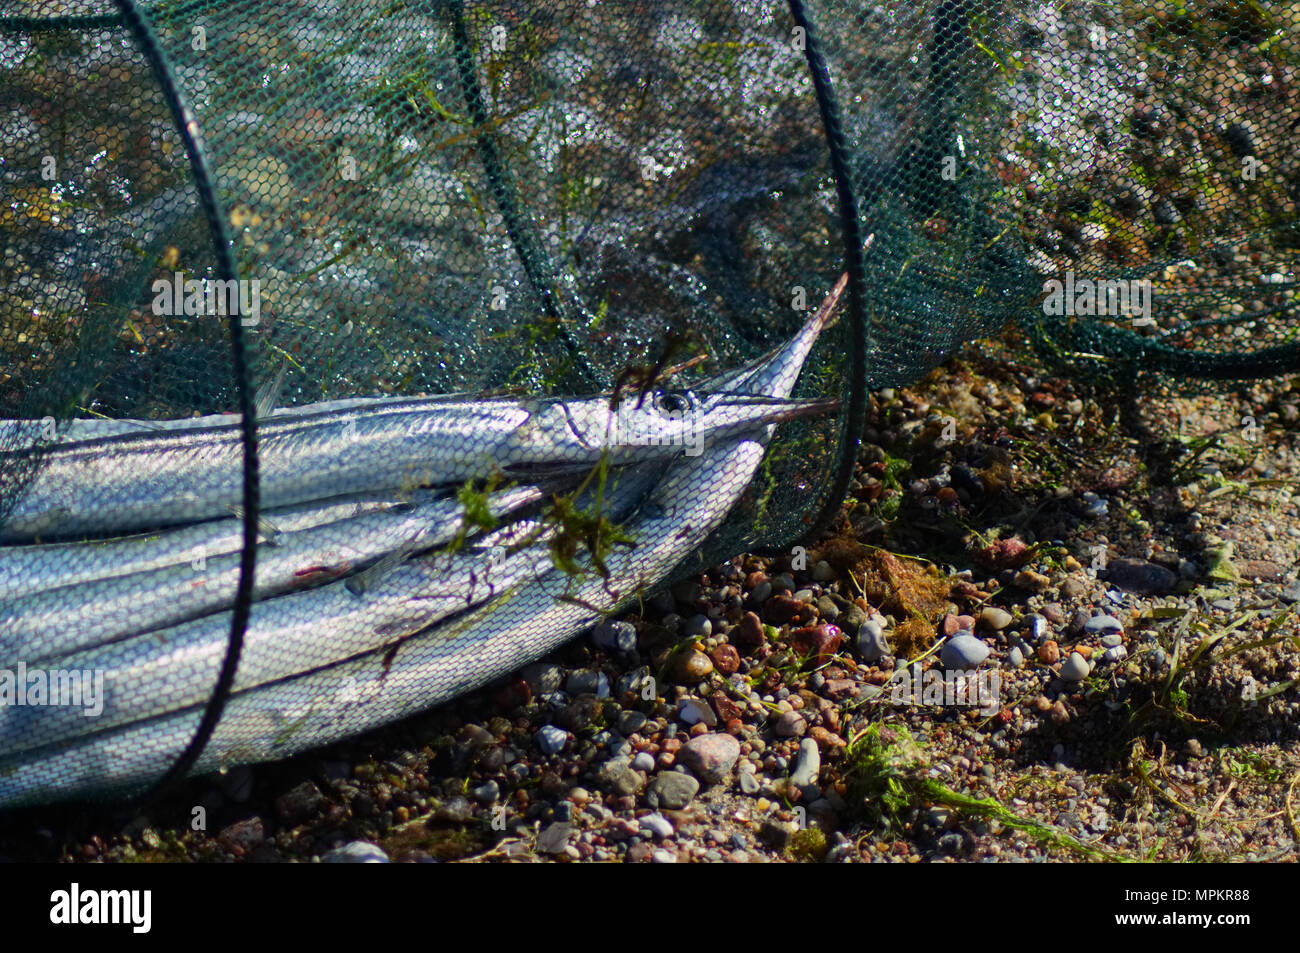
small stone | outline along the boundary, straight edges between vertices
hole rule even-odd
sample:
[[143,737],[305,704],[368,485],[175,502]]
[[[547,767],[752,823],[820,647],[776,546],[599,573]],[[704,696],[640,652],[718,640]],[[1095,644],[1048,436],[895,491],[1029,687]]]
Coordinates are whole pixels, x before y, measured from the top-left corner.
[[216,836],[217,842],[233,853],[242,854],[250,851],[262,844],[266,837],[266,828],[261,818],[254,816],[231,824],[221,830]]
[[1069,711],[1063,702],[1058,699],[1052,706],[1050,710],[1050,717],[1054,724],[1061,725],[1067,724],[1070,720],[1070,715]]
[[1102,635],[1112,633],[1122,633],[1123,625],[1119,620],[1109,615],[1100,615],[1089,618],[1083,625],[1083,631],[1093,635]]
[[691,648],[679,655],[675,667],[679,680],[686,683],[693,684],[700,682],[713,672],[713,664],[708,655],[696,648]]
[[1008,651],[1007,661],[1008,667],[1015,668],[1019,668],[1023,666],[1024,662],[1024,657],[1020,648],[1014,646]]
[[781,851],[790,844],[795,832],[789,825],[770,817],[764,819],[759,831],[759,837],[771,847],[776,850]]
[[766,644],[766,638],[762,622],[754,612],[746,612],[740,622],[730,634],[730,638],[741,651],[752,652]]
[[[860,634],[860,627],[869,619],[866,611],[856,604],[850,604],[839,616],[835,622],[846,632],[850,634]],[[1297,601],[1300,601],[1300,596],[1297,596]]]
[[776,594],[764,604],[764,616],[767,622],[777,626],[789,623],[798,622],[803,623],[811,621],[812,613],[811,607],[801,601],[784,594]]
[[712,635],[712,622],[706,615],[697,614],[686,621],[682,631],[685,636],[695,638],[705,639]]
[[636,770],[646,772],[653,771],[655,762],[653,755],[646,751],[637,752],[631,763],[631,767]]
[[730,675],[736,673],[739,669],[741,660],[739,652],[732,644],[722,644],[713,649],[709,656],[716,670],[724,675]]
[[572,696],[587,694],[593,694],[600,698],[609,697],[609,682],[604,673],[587,669],[580,669],[572,672],[567,678],[565,684],[565,691]]
[[1046,665],[1053,665],[1060,660],[1060,651],[1058,643],[1054,640],[1047,640],[1038,648],[1037,655],[1039,661]]
[[807,721],[799,711],[793,710],[781,713],[774,726],[775,733],[780,737],[795,737],[803,735],[807,729]]
[[1001,631],[1012,623],[1012,615],[999,607],[988,606],[983,609],[979,618],[983,626],[994,631]]
[[1013,584],[1018,588],[1034,592],[1044,592],[1051,584],[1050,579],[1045,575],[1026,569],[1017,573],[1013,579]]
[[574,829],[573,824],[568,822],[555,822],[543,829],[537,837],[536,850],[540,853],[555,855],[564,853]]
[[1281,590],[1281,599],[1288,604],[1293,604],[1300,601],[1300,581],[1296,581]]
[[651,808],[669,810],[681,810],[687,807],[698,793],[700,785],[696,778],[683,772],[674,770],[659,773],[651,782],[645,794],[646,802]]
[[1112,664],[1120,662],[1128,657],[1128,651],[1125,646],[1120,645],[1115,647],[1107,648],[1103,653],[1103,659]]
[[728,776],[740,755],[740,743],[734,736],[722,733],[708,733],[691,739],[684,745],[678,754],[679,761],[704,783],[717,784]]
[[1100,640],[1102,646],[1107,648],[1122,645],[1124,640],[1121,634],[1111,633],[1103,636]]
[[713,708],[707,703],[701,700],[687,697],[682,699],[679,703],[679,709],[678,716],[680,720],[689,725],[703,724],[709,727],[716,726],[718,720]]
[[820,560],[814,564],[812,571],[812,578],[818,582],[827,582],[833,579],[835,574],[832,566],[825,560]]
[[634,709],[625,709],[618,715],[618,730],[622,735],[627,736],[640,731],[645,725],[648,720],[647,716],[643,713]]
[[791,782],[801,789],[816,785],[821,766],[820,751],[817,742],[810,738],[806,738],[800,742],[799,750],[790,777]]
[[637,819],[641,828],[661,840],[674,836],[674,827],[662,814],[653,813]]
[[753,772],[739,774],[739,785],[742,792],[747,795],[752,796],[757,795],[761,789],[761,783],[754,773]]
[[553,725],[545,725],[535,733],[534,738],[539,751],[547,755],[555,754],[562,750],[567,742],[568,736],[564,730]]
[[857,645],[858,653],[864,661],[873,662],[890,654],[891,649],[881,626],[873,620],[867,620],[862,622],[858,630]]
[[840,613],[840,609],[833,599],[826,595],[822,595],[816,601],[818,614],[822,620],[829,623],[833,623],[838,620]]
[[326,803],[326,798],[312,781],[304,781],[277,798],[275,802],[276,813],[282,821],[291,824],[299,823],[313,817]]
[[1177,573],[1165,567],[1145,560],[1125,558],[1120,557],[1109,560],[1103,575],[1110,582],[1126,591],[1149,595],[1162,594],[1171,591],[1179,579]]
[[670,850],[660,848],[653,851],[651,861],[658,864],[677,863],[677,856]]
[[984,662],[990,654],[990,648],[981,640],[971,635],[961,633],[946,641],[940,651],[940,659],[945,668],[950,670],[975,668]]
[[1080,681],[1088,676],[1090,669],[1088,662],[1079,652],[1073,652],[1067,660],[1061,665],[1060,674],[1063,680],[1074,682]]
[[637,647],[637,633],[635,628],[632,624],[625,621],[608,620],[595,627],[592,634],[592,641],[597,647],[611,652],[628,653],[635,651]]
[[480,803],[486,804],[494,802],[499,795],[500,791],[498,783],[494,780],[488,780],[488,781],[472,790],[471,793],[475,799]]
[[837,626],[825,624],[798,629],[790,634],[789,641],[792,648],[801,655],[811,655],[807,665],[818,666],[828,663],[843,642],[843,634]]
[[370,842],[357,840],[350,842],[327,852],[321,858],[322,863],[390,863],[389,855],[381,848]]
[[534,663],[524,668],[521,674],[535,695],[542,695],[551,694],[559,690],[564,682],[564,671],[561,666],[551,663]]

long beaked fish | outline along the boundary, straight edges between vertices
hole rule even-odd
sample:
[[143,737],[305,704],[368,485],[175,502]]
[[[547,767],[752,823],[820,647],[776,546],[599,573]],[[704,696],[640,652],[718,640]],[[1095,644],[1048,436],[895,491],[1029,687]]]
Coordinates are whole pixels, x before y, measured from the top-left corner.
[[[30,666],[51,656],[91,648],[106,642],[178,624],[227,609],[234,600],[241,570],[241,554],[236,551],[210,557],[202,554],[189,561],[131,574],[92,580],[0,600],[0,667],[21,658]],[[384,510],[281,535],[276,546],[259,546],[253,599],[260,600],[298,589],[310,588],[367,567],[398,549],[413,552],[450,543],[464,524],[464,506],[456,497],[445,498]],[[543,499],[542,488],[529,485],[492,493],[487,505],[495,519]]]
[[[527,478],[534,467],[546,474],[590,468],[603,458],[615,466],[699,450],[707,443],[773,423],[826,410],[825,402],[763,398],[729,393],[697,395],[689,391],[659,391],[649,400],[627,401],[615,407],[608,395],[577,399],[467,401],[462,399],[408,398],[320,414],[273,415],[258,423],[260,492],[263,507],[271,508],[373,490],[378,473],[388,486],[444,485],[501,473]],[[225,516],[242,501],[243,450],[238,427],[223,426],[136,432],[52,446],[42,451],[38,470],[23,489],[0,530],[0,543],[129,532]]]
[[[412,636],[391,649],[360,654],[303,674],[232,695],[220,723],[192,773],[197,774],[236,764],[278,759],[409,715],[479,686],[545,654],[645,588],[652,587],[702,543],[740,497],[760,463],[771,428],[763,428],[753,438],[714,443],[698,457],[677,457],[630,524],[636,547],[607,559],[610,578],[571,589],[569,577],[551,572],[461,616]],[[70,742],[0,758],[0,805],[17,805],[101,794],[138,792],[159,776],[190,740],[202,711],[196,703],[189,708],[80,737]],[[816,338],[830,318],[831,306],[823,306],[802,331],[767,363],[734,378],[736,387],[770,395],[788,395]],[[115,688],[128,698],[154,690],[147,681]],[[205,676],[211,681],[215,659]]]

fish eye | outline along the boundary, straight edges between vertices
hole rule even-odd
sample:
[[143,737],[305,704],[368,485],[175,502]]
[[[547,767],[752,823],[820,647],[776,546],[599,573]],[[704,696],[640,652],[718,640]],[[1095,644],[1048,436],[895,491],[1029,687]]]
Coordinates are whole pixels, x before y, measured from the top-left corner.
[[653,404],[656,411],[666,415],[680,415],[692,409],[695,404],[694,396],[688,391],[658,391],[654,397]]

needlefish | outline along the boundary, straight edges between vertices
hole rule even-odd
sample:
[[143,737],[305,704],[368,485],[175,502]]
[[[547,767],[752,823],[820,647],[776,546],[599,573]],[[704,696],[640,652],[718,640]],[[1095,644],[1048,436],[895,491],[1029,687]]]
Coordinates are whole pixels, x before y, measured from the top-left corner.
[[[234,686],[237,691],[316,669],[348,657],[397,643],[440,619],[468,609],[550,567],[551,556],[545,544],[557,529],[536,519],[520,519],[483,536],[461,551],[394,560],[392,565],[375,567],[376,573],[361,587],[343,581],[254,603],[252,607]],[[123,639],[93,649],[44,658],[41,670],[103,672],[102,710],[90,719],[76,706],[0,706],[0,756],[199,703],[209,694],[228,642],[232,617],[225,611],[165,629]],[[607,506],[614,519],[643,496],[655,480],[650,473],[633,471],[611,474]],[[144,685],[156,686],[154,691],[139,692]]]
[[[241,553],[236,549],[210,557],[201,550],[190,560],[127,575],[116,575],[0,600],[0,667],[21,658],[29,665],[55,655],[170,626],[225,609],[233,603],[241,570]],[[464,524],[464,505],[453,496],[386,509],[280,535],[276,545],[260,547],[255,572],[254,599],[260,600],[289,591],[313,587],[365,568],[395,552],[414,552],[450,543]],[[526,485],[490,494],[486,504],[495,519],[543,499],[541,487]],[[190,527],[175,532],[189,535]]]
[[[653,486],[634,507],[624,526],[635,545],[605,557],[607,576],[578,582],[556,568],[543,571],[540,560],[476,607],[372,650],[338,654],[316,668],[248,689],[237,684],[220,722],[191,773],[200,774],[237,764],[279,759],[412,714],[487,683],[539,657],[666,578],[721,524],[755,475],[778,419],[747,432],[710,442],[699,456],[673,456],[666,467],[636,468],[642,475],[653,474]],[[0,805],[8,806],[98,794],[139,792],[159,777],[191,738],[221,658],[216,653],[182,685],[156,680],[147,664],[128,682],[105,685],[105,691],[124,718],[139,701],[154,715],[135,714],[130,722],[109,727],[96,718],[63,718],[46,733],[4,733],[5,754],[0,759]],[[731,390],[778,400],[788,398],[809,351],[831,318],[843,281],[795,338],[764,362],[730,378]],[[148,702],[149,695],[163,690],[179,692],[176,702]],[[139,642],[142,652],[165,655],[166,647]],[[315,597],[330,587],[268,601]],[[195,686],[203,689],[186,707],[180,702]],[[40,718],[23,726],[35,730]]]
[[[697,451],[707,442],[827,408],[825,402],[793,401],[726,393],[696,395],[690,390],[659,390],[649,399],[614,404],[609,397],[530,399],[396,398],[330,411],[272,415],[258,423],[260,497],[263,507],[278,507],[379,489],[452,484],[502,473],[522,477],[580,471],[604,459],[612,466]],[[231,425],[153,429],[56,444],[42,450],[38,470],[22,489],[0,532],[0,543],[126,533],[226,516],[241,503],[244,460],[239,426]],[[15,452],[0,453],[0,471]]]

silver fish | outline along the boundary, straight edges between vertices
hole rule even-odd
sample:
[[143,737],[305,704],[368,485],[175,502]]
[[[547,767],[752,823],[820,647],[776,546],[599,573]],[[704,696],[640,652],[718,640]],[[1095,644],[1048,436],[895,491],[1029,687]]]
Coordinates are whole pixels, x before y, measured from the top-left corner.
[[[237,552],[243,547],[243,519],[236,516],[148,533],[91,541],[0,546],[0,614],[7,599],[51,589],[184,564]],[[434,494],[388,493],[362,495],[261,512],[259,519],[265,544],[274,546],[281,535],[434,499]]]
[[[261,504],[268,508],[374,490],[378,474],[389,487],[449,484],[499,473],[528,476],[532,467],[548,474],[589,468],[605,456],[613,465],[701,450],[704,443],[827,408],[824,402],[760,399],[723,393],[698,397],[690,391],[659,391],[651,399],[612,408],[609,398],[473,401],[414,397],[337,412],[271,417],[258,425]],[[237,427],[149,431],[56,445],[43,453],[40,467],[0,528],[0,542],[128,532],[224,516],[242,500],[243,451]]]
[[[0,666],[22,657],[29,666],[52,656],[94,647],[114,640],[170,626],[224,610],[232,604],[241,572],[241,554],[235,551],[209,557],[201,553],[188,562],[51,589],[0,602]],[[253,599],[262,600],[291,590],[310,588],[362,569],[398,550],[414,552],[446,544],[453,539],[463,523],[464,507],[455,497],[384,510],[282,535],[277,546],[261,546],[256,566]],[[487,504],[496,519],[543,499],[543,490],[536,486],[522,486],[491,494]]]
[[[229,765],[277,759],[401,718],[481,685],[551,650],[644,588],[654,586],[708,537],[745,489],[761,460],[770,428],[750,438],[715,444],[698,457],[677,457],[630,525],[637,544],[630,552],[613,554],[607,561],[611,579],[573,587],[569,578],[554,571],[454,620],[438,625],[391,648],[354,656],[323,668],[231,696],[221,722],[192,773],[202,773]],[[0,759],[0,804],[25,804],[97,794],[137,792],[162,773],[190,739],[202,712],[197,705],[153,719],[83,737],[66,744]],[[788,395],[814,341],[830,317],[826,307],[764,367],[752,369],[735,382],[768,395]],[[121,703],[152,691],[147,678],[137,684],[116,686],[127,695]],[[210,682],[218,661],[213,658],[205,676]]]
[[[552,560],[545,544],[556,528],[529,519],[520,520],[479,538],[466,550],[407,559],[372,578],[362,592],[339,582],[254,603],[246,631],[234,690],[245,690],[397,643],[441,619],[466,610],[549,569]],[[210,692],[228,644],[231,614],[224,612],[93,648],[43,659],[39,670],[103,672],[102,710],[90,719],[77,706],[0,706],[0,755],[56,742],[199,703]],[[619,514],[643,498],[654,477],[645,473],[614,473],[608,503],[611,514]],[[160,689],[140,694],[135,686],[156,685]],[[30,672],[37,667],[23,655],[23,666]]]

